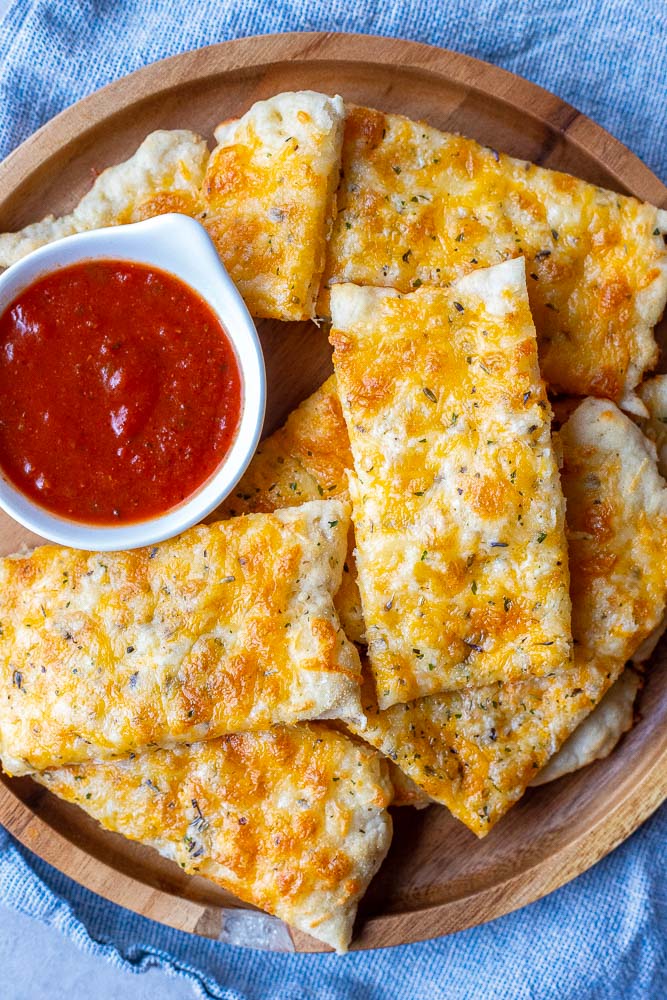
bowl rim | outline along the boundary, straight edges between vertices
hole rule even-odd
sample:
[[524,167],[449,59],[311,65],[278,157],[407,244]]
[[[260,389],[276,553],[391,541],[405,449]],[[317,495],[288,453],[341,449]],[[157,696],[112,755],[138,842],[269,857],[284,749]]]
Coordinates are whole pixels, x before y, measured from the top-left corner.
[[240,294],[219,257],[205,228],[192,217],[170,212],[141,222],[73,234],[34,250],[0,274],[0,314],[24,290],[40,278],[55,271],[88,260],[128,261],[154,268],[177,278],[204,300],[221,322],[236,356],[241,382],[241,414],[232,444],[213,472],[181,503],[156,516],[139,521],[114,525],[86,523],[53,513],[27,496],[7,478],[0,465],[0,508],[26,528],[45,539],[74,548],[96,551],[128,550],[161,542],[178,534],[207,517],[232,491],[246,470],[259,444],[266,407],[266,376],[263,353],[256,327]]

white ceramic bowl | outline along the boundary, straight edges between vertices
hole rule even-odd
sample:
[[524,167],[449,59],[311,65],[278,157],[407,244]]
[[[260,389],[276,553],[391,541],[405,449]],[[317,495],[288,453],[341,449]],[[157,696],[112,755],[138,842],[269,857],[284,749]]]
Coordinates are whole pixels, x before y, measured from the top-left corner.
[[41,507],[22,493],[0,472],[0,507],[28,529],[50,540],[76,548],[99,551],[122,550],[152,544],[175,535],[203,519],[231,492],[245,471],[259,442],[265,412],[266,380],[262,351],[254,324],[241,297],[220,260],[205,229],[193,219],[177,214],[168,214],[139,223],[76,234],[38,249],[12,266],[0,276],[0,314],[29,284],[59,268],[90,259],[126,260],[153,266],[174,275],[197,292],[219,317],[233,346],[239,366],[242,386],[242,407],[238,430],[230,450],[213,474],[187,499],[161,516],[134,523],[115,526],[89,525],[56,515]]

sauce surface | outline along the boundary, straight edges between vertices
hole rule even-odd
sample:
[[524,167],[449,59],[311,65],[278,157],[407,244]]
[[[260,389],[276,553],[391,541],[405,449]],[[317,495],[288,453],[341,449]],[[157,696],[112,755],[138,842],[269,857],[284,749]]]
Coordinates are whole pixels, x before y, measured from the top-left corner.
[[53,272],[26,288],[0,316],[0,464],[6,476],[25,494],[51,512],[85,523],[104,524],[134,523],[164,513],[189,497],[216,469],[232,445],[240,419],[242,394],[240,373],[232,346],[216,314],[195,292],[174,276],[138,263],[104,260],[83,262]]

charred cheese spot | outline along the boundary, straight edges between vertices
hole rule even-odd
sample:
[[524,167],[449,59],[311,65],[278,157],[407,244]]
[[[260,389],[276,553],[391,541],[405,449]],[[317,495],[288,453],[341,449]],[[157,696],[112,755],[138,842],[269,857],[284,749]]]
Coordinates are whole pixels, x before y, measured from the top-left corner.
[[629,284],[625,278],[619,276],[613,280],[609,281],[602,285],[599,297],[599,305],[603,313],[609,314],[613,312],[617,312],[622,303],[629,301],[633,295]]
[[614,531],[613,521],[614,511],[610,503],[601,500],[597,500],[582,512],[581,522],[583,530],[588,534],[598,543],[602,543],[608,541],[613,537]]
[[464,491],[464,496],[474,512],[483,518],[490,518],[500,516],[511,492],[509,483],[488,477],[483,477],[479,479],[473,478],[467,480],[467,487]]
[[[256,185],[256,175],[245,176],[250,158],[250,151],[233,145],[216,150],[212,153],[203,187],[203,195],[207,205],[213,208],[224,206],[225,198],[241,193],[244,189],[247,195],[255,193],[253,181]],[[255,143],[255,147],[260,144]]]
[[168,192],[160,192],[138,203],[127,221],[140,221],[161,215],[173,212],[189,215],[193,215],[197,208],[197,195],[192,192],[180,190]]
[[345,124],[345,140],[349,142],[361,141],[372,149],[378,146],[385,137],[387,126],[386,116],[380,112],[360,107],[353,107],[348,112]]

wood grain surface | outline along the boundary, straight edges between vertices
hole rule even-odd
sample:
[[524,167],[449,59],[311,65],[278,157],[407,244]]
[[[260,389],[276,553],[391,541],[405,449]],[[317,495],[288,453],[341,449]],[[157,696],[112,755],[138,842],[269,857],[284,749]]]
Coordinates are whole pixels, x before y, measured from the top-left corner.
[[[209,137],[219,120],[242,113],[255,101],[285,90],[311,89],[341,94],[345,99],[422,119],[437,127],[460,131],[494,147],[667,207],[667,188],[624,146],[560,99],[502,70],[455,53],[398,40],[327,34],[289,34],[238,40],[178,56],[146,68],[107,87],[57,116],[0,164],[0,231],[17,228],[48,213],[69,210],[89,187],[97,171],[130,155],[148,132],[156,128],[188,127]],[[667,796],[667,652],[664,642],[654,657],[640,701],[641,719],[610,758],[553,784],[532,790],[481,843],[442,808],[394,810],[395,834],[389,856],[361,906],[354,947],[373,948],[426,939],[487,921],[535,900],[583,872],[629,835]],[[94,892],[143,915],[187,931],[218,938],[229,907],[244,906],[204,879],[188,876],[152,851],[103,831],[80,810],[59,801],[27,779],[1,779],[0,821],[28,848]],[[262,321],[258,326],[267,361],[269,394],[267,434],[332,370],[326,334],[312,325]],[[2,514],[0,518],[0,553],[36,540]],[[301,951],[322,951],[322,944],[293,931],[294,948]]]

